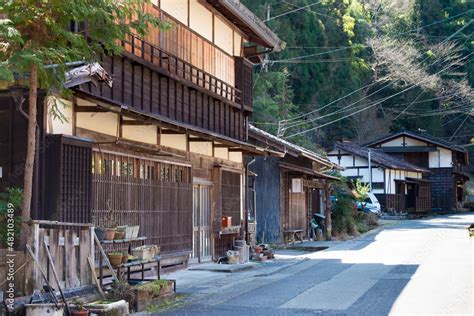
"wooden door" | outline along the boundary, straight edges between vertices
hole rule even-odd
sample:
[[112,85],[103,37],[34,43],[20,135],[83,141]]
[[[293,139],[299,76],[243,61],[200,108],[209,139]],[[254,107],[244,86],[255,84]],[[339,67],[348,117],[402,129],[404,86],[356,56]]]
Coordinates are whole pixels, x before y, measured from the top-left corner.
[[193,258],[199,262],[207,261],[211,260],[211,228],[210,195],[210,186],[204,185],[194,185],[193,188]]
[[306,203],[305,192],[300,193],[290,193],[289,218],[289,229],[302,229],[304,232],[306,228],[305,221],[306,223],[306,213],[307,215],[306,208],[307,208]]

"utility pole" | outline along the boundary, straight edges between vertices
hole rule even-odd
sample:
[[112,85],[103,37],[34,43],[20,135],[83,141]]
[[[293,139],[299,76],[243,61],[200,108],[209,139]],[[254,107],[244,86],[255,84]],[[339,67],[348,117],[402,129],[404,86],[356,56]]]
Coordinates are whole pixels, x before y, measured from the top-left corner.
[[[264,66],[265,72],[268,72],[268,64],[267,62],[269,58],[269,54],[267,53],[264,58]],[[271,6],[269,2],[267,5],[266,16],[266,17],[267,22],[270,18]]]
[[371,148],[368,148],[368,161],[369,177],[369,192],[372,192],[372,171],[371,154]]

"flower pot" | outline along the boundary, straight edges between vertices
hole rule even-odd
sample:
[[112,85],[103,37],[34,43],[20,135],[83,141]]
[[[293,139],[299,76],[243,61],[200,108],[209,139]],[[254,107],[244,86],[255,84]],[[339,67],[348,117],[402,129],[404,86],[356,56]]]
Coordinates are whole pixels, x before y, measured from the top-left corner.
[[129,315],[129,303],[124,300],[114,302],[110,301],[98,301],[90,303],[85,306],[88,309],[93,313],[100,315]]
[[107,255],[112,266],[118,266],[122,263],[122,259],[123,255],[122,253],[109,253]]
[[156,245],[146,245],[138,247],[137,247],[132,250],[132,255],[142,260],[145,260],[154,258],[160,251],[160,247]]
[[72,313],[72,316],[87,316],[89,315],[89,311],[87,310],[81,310],[77,311],[73,311]]
[[99,227],[95,227],[94,230],[97,237],[99,241],[103,241],[105,237],[106,233],[106,229]]
[[115,229],[113,228],[106,228],[105,236],[105,240],[113,240],[115,236]]
[[137,238],[138,236],[139,230],[139,226],[127,226],[125,230],[125,239],[130,239]]
[[125,239],[126,237],[126,230],[127,226],[119,226],[118,228],[117,226],[115,233],[115,238],[113,239]]
[[128,261],[129,254],[127,253],[123,253],[122,259],[122,263],[127,263]]
[[33,316],[63,316],[64,312],[63,308],[60,304],[58,309],[55,304],[25,304],[26,314],[26,315]]

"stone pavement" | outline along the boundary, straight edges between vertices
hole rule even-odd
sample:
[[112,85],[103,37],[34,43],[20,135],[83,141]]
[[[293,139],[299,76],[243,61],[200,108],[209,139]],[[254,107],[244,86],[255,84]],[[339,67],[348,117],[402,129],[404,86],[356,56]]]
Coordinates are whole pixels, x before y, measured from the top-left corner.
[[178,292],[185,295],[184,303],[174,309],[160,312],[166,315],[377,315],[423,314],[473,315],[473,243],[466,228],[474,219],[474,214],[458,214],[427,219],[403,221],[346,242],[336,243],[326,250],[313,253],[295,253],[294,257],[288,251],[283,259],[259,264],[253,269],[235,273],[199,271],[180,271],[164,277],[178,279]]

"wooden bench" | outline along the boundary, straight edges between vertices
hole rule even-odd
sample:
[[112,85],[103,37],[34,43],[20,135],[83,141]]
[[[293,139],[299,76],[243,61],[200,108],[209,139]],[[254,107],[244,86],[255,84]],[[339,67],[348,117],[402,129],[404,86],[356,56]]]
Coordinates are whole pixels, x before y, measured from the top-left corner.
[[302,235],[303,233],[303,229],[293,229],[289,230],[283,230],[285,242],[288,239],[285,237],[290,237],[291,239],[292,244],[294,245],[295,241],[297,240],[303,243]]

